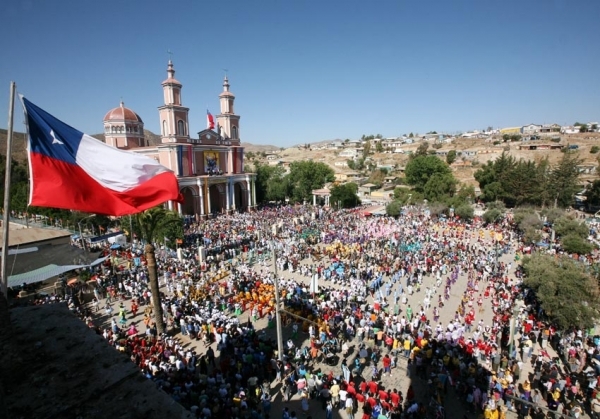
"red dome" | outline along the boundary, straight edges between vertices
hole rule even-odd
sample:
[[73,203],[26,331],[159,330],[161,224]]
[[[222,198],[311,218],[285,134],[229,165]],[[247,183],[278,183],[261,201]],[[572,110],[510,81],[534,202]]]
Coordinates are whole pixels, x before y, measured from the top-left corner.
[[103,121],[133,121],[143,123],[141,117],[136,113],[130,109],[123,106],[125,105],[121,101],[121,105],[109,111],[104,117]]

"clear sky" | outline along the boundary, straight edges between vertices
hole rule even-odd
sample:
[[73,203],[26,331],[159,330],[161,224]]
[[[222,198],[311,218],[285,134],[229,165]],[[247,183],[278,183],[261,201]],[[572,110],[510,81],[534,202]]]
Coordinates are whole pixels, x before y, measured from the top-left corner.
[[[211,1],[189,0],[59,0],[4,0],[0,2],[0,127],[6,128],[9,81],[16,80],[19,93],[72,126],[90,134],[102,132],[102,116],[122,100],[142,117],[148,130],[159,132],[158,108],[162,103],[161,81],[166,78],[167,50],[172,50],[177,77],[183,84],[183,103],[190,108],[190,130],[194,133],[206,128],[206,109],[217,115],[225,68],[236,98],[236,113],[241,114],[241,141],[281,146],[379,133],[386,137],[433,130],[451,132],[539,123],[569,124],[600,120],[600,0],[247,0]],[[14,129],[24,130],[19,106]]]

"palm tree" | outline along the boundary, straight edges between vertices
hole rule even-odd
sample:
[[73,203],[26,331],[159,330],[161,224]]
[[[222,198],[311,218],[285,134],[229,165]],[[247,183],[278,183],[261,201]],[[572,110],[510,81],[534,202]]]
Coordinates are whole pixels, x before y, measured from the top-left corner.
[[174,224],[181,223],[181,219],[176,212],[166,210],[160,206],[135,214],[136,226],[139,230],[141,239],[145,242],[144,253],[146,258],[147,264],[150,287],[152,295],[152,301],[155,324],[159,335],[165,332],[166,327],[164,322],[162,306],[161,304],[156,261],[155,248],[153,244],[160,233],[164,234],[166,228]]

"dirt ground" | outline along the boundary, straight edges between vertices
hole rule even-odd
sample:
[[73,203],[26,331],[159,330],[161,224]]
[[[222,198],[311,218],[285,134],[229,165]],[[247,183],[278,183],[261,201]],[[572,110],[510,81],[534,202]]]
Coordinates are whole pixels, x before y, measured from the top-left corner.
[[146,379],[128,357],[110,347],[102,336],[97,334],[69,311],[65,304],[46,305],[11,309],[10,314],[11,324],[7,327],[5,305],[0,306],[0,384],[4,390],[0,392],[0,419],[83,419],[100,418],[123,419],[192,419],[191,413],[175,402],[165,393],[157,389],[153,382]]

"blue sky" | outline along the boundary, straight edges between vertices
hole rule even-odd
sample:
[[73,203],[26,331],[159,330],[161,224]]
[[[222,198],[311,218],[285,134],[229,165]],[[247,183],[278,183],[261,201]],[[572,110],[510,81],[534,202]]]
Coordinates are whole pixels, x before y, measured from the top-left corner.
[[[378,0],[231,0],[226,2],[190,0],[161,1],[67,0],[56,1],[4,0],[0,3],[0,46],[4,55],[0,63],[0,127],[6,128],[9,81],[14,80],[20,93],[58,118],[89,134],[101,132],[103,115],[122,100],[142,117],[148,130],[159,132],[158,108],[162,103],[161,81],[166,77],[167,50],[171,49],[178,79],[183,83],[183,103],[190,108],[190,132],[198,132],[206,127],[206,107],[215,115],[219,110],[218,95],[222,89],[223,69],[227,69],[232,91],[236,96],[236,112],[242,116],[240,134],[243,141],[281,146],[339,138],[358,138],[363,134],[381,134],[387,137],[432,130],[451,132],[534,123],[568,124],[600,120],[600,0],[442,0],[438,1]],[[15,121],[15,130],[24,130],[20,110]]]

